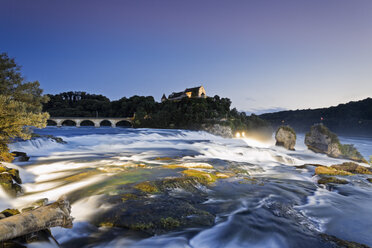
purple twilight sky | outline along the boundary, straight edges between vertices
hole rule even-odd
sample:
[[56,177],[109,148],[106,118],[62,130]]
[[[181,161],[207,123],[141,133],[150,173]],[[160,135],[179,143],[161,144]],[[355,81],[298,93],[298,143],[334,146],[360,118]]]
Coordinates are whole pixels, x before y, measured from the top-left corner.
[[28,80],[39,80],[46,94],[77,90],[105,95],[114,100],[124,96],[141,95],[153,95],[158,101],[163,94],[202,84],[206,89],[208,95],[218,95],[230,98],[239,110],[258,112],[266,110],[309,108],[328,106],[372,96],[372,1],[368,0],[201,0],[106,0],[66,0],[62,1],[40,0],[0,0],[0,52],[6,52],[22,66],[23,72]]

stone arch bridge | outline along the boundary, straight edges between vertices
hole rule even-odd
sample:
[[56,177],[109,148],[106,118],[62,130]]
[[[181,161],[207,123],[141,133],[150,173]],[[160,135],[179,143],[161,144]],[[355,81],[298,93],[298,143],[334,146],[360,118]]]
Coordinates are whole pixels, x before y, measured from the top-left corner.
[[125,123],[130,125],[128,126],[132,126],[134,118],[134,117],[119,118],[99,117],[51,117],[48,119],[48,123],[53,122],[55,123],[57,127],[59,127],[63,126],[66,121],[71,121],[75,123],[76,127],[80,127],[82,122],[88,122],[93,123],[95,127],[100,127],[102,123],[102,122],[107,121],[111,124],[111,127],[115,127],[120,123]]

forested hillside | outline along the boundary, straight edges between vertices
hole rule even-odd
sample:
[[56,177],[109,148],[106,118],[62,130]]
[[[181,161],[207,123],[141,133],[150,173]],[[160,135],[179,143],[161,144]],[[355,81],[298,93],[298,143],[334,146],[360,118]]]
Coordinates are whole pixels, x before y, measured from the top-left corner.
[[231,103],[230,99],[217,96],[204,98],[187,98],[177,101],[156,102],[152,96],[133,96],[129,98],[124,97],[115,101],[110,101],[106,96],[90,94],[83,92],[67,92],[54,95],[49,95],[50,101],[44,105],[43,110],[50,113],[52,117],[129,117],[135,116],[134,127],[164,128],[175,128],[198,129],[202,124],[209,123],[217,123],[230,126],[234,130],[249,130],[261,128],[269,128],[269,124],[255,115],[247,116],[242,112],[238,112],[235,108],[231,109]]
[[284,124],[288,124],[293,127],[296,131],[303,132],[308,131],[310,126],[315,123],[319,123],[321,122],[335,132],[339,134],[344,134],[367,135],[372,136],[372,98],[368,98],[360,101],[351,102],[344,104],[339,104],[338,106],[326,108],[301,110],[287,111],[282,111],[274,113],[261,114],[260,117],[272,123],[274,127]]

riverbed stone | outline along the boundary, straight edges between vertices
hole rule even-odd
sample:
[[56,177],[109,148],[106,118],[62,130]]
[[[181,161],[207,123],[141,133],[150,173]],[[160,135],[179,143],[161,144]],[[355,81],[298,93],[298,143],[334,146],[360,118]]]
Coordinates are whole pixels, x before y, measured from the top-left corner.
[[343,179],[339,179],[335,177],[323,177],[318,180],[318,184],[330,184],[328,183],[337,184],[348,184],[348,181]]
[[352,162],[346,162],[344,163],[330,166],[335,169],[345,171],[355,174],[367,174],[372,175],[372,168],[365,167]]
[[315,152],[327,154],[328,156],[335,157],[340,157],[342,154],[339,148],[339,144],[340,144],[339,140],[336,134],[332,133],[329,129],[322,124],[317,124],[315,125],[314,125],[310,128],[310,132],[306,134],[305,139],[305,143],[309,149]]
[[201,130],[208,132],[214,135],[220,136],[226,138],[232,138],[233,136],[233,132],[230,126],[227,126],[219,124],[203,124],[201,128]]
[[276,146],[281,146],[289,150],[296,150],[294,149],[296,142],[296,134],[294,130],[289,126],[282,126],[277,129],[275,137],[276,141]]
[[19,184],[23,183],[19,175],[19,171],[16,169],[9,168],[5,166],[1,165],[0,166],[0,185],[9,195],[14,197],[23,193],[22,187]]
[[25,152],[14,151],[10,152],[14,155],[16,161],[21,162],[25,162],[29,161],[30,157],[28,156],[27,155]]
[[364,158],[354,146],[350,144],[341,144],[336,134],[330,131],[327,127],[322,124],[315,124],[310,128],[310,132],[307,133],[305,137],[305,143],[309,149],[317,153],[321,153],[326,154],[331,157],[338,158],[349,159],[358,162],[368,163]]
[[340,170],[337,169],[332,167],[323,166],[319,166],[315,168],[315,174],[318,175],[332,175],[345,176],[354,175],[351,172]]
[[215,215],[207,210],[203,202],[207,201],[207,195],[204,188],[209,186],[209,182],[205,177],[182,176],[180,177],[174,177],[164,178],[153,181],[146,181],[131,185],[127,185],[123,188],[126,192],[121,195],[113,196],[109,196],[105,201],[115,206],[100,215],[94,221],[94,225],[108,227],[120,227],[143,232],[149,234],[159,234],[178,229],[192,227],[209,226],[214,224]]

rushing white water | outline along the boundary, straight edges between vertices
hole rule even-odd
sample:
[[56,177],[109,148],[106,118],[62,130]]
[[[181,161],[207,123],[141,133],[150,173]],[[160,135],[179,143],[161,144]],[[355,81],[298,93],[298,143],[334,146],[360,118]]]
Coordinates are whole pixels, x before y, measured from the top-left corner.
[[[329,165],[341,163],[345,161],[310,152],[303,143],[304,136],[299,134],[295,152],[274,146],[274,142],[261,142],[251,139],[226,139],[203,132],[180,130],[89,128],[65,128],[38,129],[39,134],[51,134],[63,138],[68,144],[60,144],[50,139],[39,139],[11,144],[11,150],[26,152],[32,159],[26,163],[16,162],[6,166],[19,168],[26,194],[13,200],[0,190],[0,208],[12,207],[21,208],[41,198],[55,200],[65,193],[73,196],[72,216],[76,217],[72,231],[54,227],[52,233],[64,247],[236,247],[293,247],[301,243],[304,228],[310,232],[324,232],[345,239],[372,245],[372,238],[368,236],[372,221],[372,209],[369,204],[372,197],[372,186],[363,178],[358,176],[352,177],[352,183],[330,191],[316,184],[317,176],[305,169],[299,169],[294,166],[306,164],[316,164]],[[250,177],[257,178],[263,186],[256,185],[250,190],[246,188],[254,186],[237,183],[238,179],[220,180],[211,191],[209,198],[204,204],[229,205],[228,210],[216,213],[216,223],[211,227],[199,229],[191,229],[145,238],[129,237],[125,235],[99,239],[93,242],[83,241],[73,246],[71,242],[96,235],[106,230],[94,226],[90,223],[97,213],[111,208],[110,203],[102,204],[102,195],[115,194],[115,186],[134,182],[143,177],[147,180],[164,175],[156,169],[171,162],[158,158],[169,157],[173,159],[171,163],[177,163],[187,167],[195,167],[202,164],[207,170],[209,166],[219,169],[228,166],[236,166],[247,171]],[[365,157],[372,155],[372,139],[341,137],[341,141],[354,144]],[[114,177],[121,173],[135,176],[120,178]],[[318,244],[312,236],[308,241],[311,245]],[[146,169],[134,170],[142,165],[146,165]],[[294,233],[291,237],[287,236],[290,232]]]

